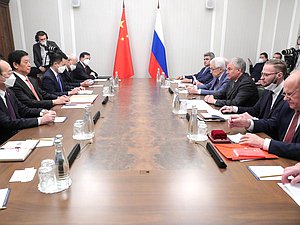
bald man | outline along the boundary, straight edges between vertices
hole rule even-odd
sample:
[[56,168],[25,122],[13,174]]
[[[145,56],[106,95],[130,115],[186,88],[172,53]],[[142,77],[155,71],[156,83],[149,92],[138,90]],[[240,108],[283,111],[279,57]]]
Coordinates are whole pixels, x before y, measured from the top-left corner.
[[286,101],[283,106],[278,115],[270,118],[271,119],[252,120],[234,116],[229,119],[229,127],[243,127],[255,133],[262,132],[270,134],[271,132],[273,139],[265,138],[265,139],[253,134],[248,133],[241,138],[240,144],[249,144],[250,146],[262,148],[272,154],[278,155],[278,156],[292,159],[300,161],[300,132],[299,125],[300,121],[299,117],[300,107],[300,70],[295,70],[285,81],[283,90],[284,100]]

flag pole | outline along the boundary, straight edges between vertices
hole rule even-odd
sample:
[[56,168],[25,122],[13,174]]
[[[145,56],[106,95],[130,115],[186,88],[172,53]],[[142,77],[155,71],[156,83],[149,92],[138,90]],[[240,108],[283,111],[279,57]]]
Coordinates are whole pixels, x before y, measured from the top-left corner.
[[158,0],[158,4],[157,8],[159,9],[159,0]]
[[125,5],[124,0],[123,1],[123,8],[125,8]]

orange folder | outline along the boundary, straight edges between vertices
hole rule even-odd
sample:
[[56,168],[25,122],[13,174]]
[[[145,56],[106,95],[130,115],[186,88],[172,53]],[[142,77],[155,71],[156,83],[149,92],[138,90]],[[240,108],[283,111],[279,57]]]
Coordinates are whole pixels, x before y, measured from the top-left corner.
[[253,147],[239,144],[214,144],[214,145],[219,152],[225,157],[228,159],[235,160],[254,159],[277,159],[278,157],[278,156],[271,154],[270,155],[267,151],[263,151],[264,155],[264,156],[259,155],[255,156],[256,155],[248,156],[237,156],[235,152],[234,153],[234,149],[240,149],[238,150],[244,149],[248,149]]

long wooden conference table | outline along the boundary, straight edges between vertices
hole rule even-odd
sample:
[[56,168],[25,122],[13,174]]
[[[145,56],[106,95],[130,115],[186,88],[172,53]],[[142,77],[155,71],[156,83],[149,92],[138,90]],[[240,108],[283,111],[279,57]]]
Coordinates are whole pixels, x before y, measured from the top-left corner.
[[[300,224],[300,207],[277,185],[277,181],[258,181],[246,168],[250,165],[279,165],[284,167],[292,165],[297,162],[281,158],[274,160],[259,160],[248,162],[225,161],[229,167],[220,170],[202,145],[188,142],[186,135],[188,123],[185,118],[172,114],[172,96],[167,89],[160,89],[153,79],[131,79],[123,80],[117,92],[106,105],[102,105],[101,87],[93,89],[100,94],[94,103],[93,112],[101,110],[101,117],[95,126],[95,137],[92,143],[84,147],[71,168],[72,185],[68,190],[54,194],[44,194],[37,191],[38,179],[37,173],[33,181],[26,183],[8,183],[14,170],[30,167],[38,168],[43,159],[54,157],[54,147],[36,148],[24,162],[0,163],[0,188],[11,187],[11,193],[6,209],[0,211],[0,224],[6,225],[15,224],[106,224],[149,224],[153,225],[180,224],[218,224]],[[84,110],[80,109],[62,109],[58,106],[54,108],[59,116],[68,116],[67,120],[62,124],[47,125],[21,131],[10,140],[23,140],[28,138],[53,137],[59,133],[63,134],[65,150],[68,154],[77,142],[72,139],[72,127],[75,120],[82,118]],[[224,129],[228,131],[226,122],[207,123],[210,129]]]

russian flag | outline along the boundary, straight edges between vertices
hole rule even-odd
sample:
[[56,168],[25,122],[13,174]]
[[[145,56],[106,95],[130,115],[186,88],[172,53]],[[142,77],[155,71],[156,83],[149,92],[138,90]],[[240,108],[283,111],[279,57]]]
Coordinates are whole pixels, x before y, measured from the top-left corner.
[[168,77],[167,63],[166,60],[166,53],[165,49],[163,32],[159,7],[157,13],[156,17],[155,28],[153,37],[152,48],[150,59],[149,68],[149,73],[152,78],[156,78],[158,67],[160,71],[165,73],[166,77]]

